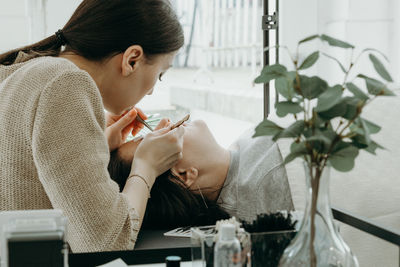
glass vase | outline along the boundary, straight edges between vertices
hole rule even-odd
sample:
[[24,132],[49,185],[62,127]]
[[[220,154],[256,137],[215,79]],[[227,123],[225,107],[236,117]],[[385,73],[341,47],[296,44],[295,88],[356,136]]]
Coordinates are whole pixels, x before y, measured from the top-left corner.
[[298,233],[284,252],[279,262],[279,266],[284,267],[308,266],[313,267],[334,267],[338,266],[349,267],[358,267],[358,261],[339,234],[333,222],[333,218],[330,204],[329,189],[330,169],[329,165],[321,171],[315,165],[310,167],[308,163],[303,162],[306,176],[307,189],[306,196],[306,207],[301,225]]

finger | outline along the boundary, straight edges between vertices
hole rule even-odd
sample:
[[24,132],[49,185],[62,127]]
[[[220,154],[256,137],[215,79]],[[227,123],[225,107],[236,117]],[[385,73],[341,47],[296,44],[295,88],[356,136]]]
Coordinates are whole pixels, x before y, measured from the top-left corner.
[[140,126],[135,126],[132,130],[132,132],[131,132],[133,136],[137,135],[143,128],[144,127],[141,123]]
[[160,130],[158,129],[164,128],[168,126],[170,122],[170,119],[168,118],[163,118],[155,128],[155,130]]
[[185,128],[182,126],[180,126],[170,131],[171,134],[175,134],[178,138],[184,137],[183,136],[185,132]]
[[137,111],[133,108],[133,109],[123,116],[117,121],[112,125],[111,126],[111,127],[116,128],[122,131],[122,130],[128,126],[133,122],[137,115]]
[[172,130],[168,127],[164,127],[166,128],[162,128],[158,130],[153,131],[155,132],[149,133],[155,136],[160,136],[166,134]]
[[143,129],[144,127],[144,125],[140,122],[136,120],[132,123],[132,124],[135,129],[138,128],[139,129]]
[[171,129],[170,127],[163,128],[157,131],[155,131],[152,133],[156,136],[169,135],[175,135],[178,141],[180,141],[182,138],[184,134],[185,130],[182,126],[179,127],[172,130]]
[[122,133],[122,135],[123,139],[127,139],[126,138],[133,129],[133,127],[131,123],[130,125],[129,125],[123,129],[121,133]]

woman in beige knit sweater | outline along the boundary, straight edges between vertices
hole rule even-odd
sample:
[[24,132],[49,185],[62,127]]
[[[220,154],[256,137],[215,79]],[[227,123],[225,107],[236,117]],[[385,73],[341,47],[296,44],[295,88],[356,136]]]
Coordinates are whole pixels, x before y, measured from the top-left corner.
[[183,36],[181,27],[167,0],[120,0],[112,1],[84,0],[62,30],[38,43],[0,55],[0,210],[43,209],[61,209],[69,220],[67,239],[73,251],[78,252],[133,249],[143,216],[150,190],[157,176],[173,166],[182,156],[182,137],[184,130],[181,126],[176,129],[162,128],[146,136],[136,151],[129,179],[121,194],[117,184],[110,179],[107,169],[110,152],[123,144],[129,132],[136,133],[141,126],[133,121],[138,114],[145,115],[133,107],[146,95],[151,94],[157,79],[161,77],[170,66],[177,51],[183,44]]

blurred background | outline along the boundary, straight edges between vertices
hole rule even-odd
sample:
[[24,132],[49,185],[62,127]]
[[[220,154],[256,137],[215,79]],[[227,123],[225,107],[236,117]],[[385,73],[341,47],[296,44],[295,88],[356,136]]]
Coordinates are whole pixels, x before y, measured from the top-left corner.
[[[186,43],[177,56],[173,68],[164,75],[163,81],[158,83],[152,96],[148,96],[138,105],[148,113],[169,117],[175,122],[189,112],[193,119],[205,119],[220,144],[227,147],[246,129],[256,126],[263,118],[263,101],[269,101],[271,105],[270,119],[287,124],[275,115],[273,107],[275,99],[273,84],[270,99],[264,100],[262,85],[254,85],[253,81],[262,68],[262,53],[263,49],[261,23],[263,0],[171,0],[185,31]],[[387,66],[395,82],[392,86],[396,94],[400,93],[398,84],[400,80],[400,0],[281,0],[279,6],[280,44],[288,46],[292,54],[296,51],[297,42],[305,37],[318,33],[323,33],[356,45],[354,57],[364,48],[375,48],[384,53],[389,59]],[[385,226],[400,230],[400,133],[400,102],[398,97],[378,99],[365,110],[364,117],[382,126],[382,131],[373,138],[387,149],[377,151],[377,156],[362,152],[356,162],[356,167],[349,173],[332,172],[332,201],[334,205],[374,220]],[[81,1],[77,0],[0,0],[0,53],[18,47],[38,41],[62,28]],[[399,266],[399,248],[345,226],[340,227],[342,234],[359,259],[361,266]],[[337,64],[325,57],[306,72],[311,75],[322,75],[331,85],[343,81],[343,74]],[[301,166],[294,161],[287,168],[296,208],[304,208],[304,184]],[[348,51],[326,47],[317,40],[303,46],[299,52],[300,60],[317,50],[325,51],[348,65],[352,56]],[[354,74],[359,73],[377,77],[366,53],[360,60]],[[288,52],[280,51],[280,61],[290,67]],[[288,151],[288,142],[282,141],[281,146],[284,156]],[[275,0],[270,1],[270,15],[275,11]],[[274,40],[275,31],[271,31],[271,44]],[[276,59],[271,52],[271,63]]]

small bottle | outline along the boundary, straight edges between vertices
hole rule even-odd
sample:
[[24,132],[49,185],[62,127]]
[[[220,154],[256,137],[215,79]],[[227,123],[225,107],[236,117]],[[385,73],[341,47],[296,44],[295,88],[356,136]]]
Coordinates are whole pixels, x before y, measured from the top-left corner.
[[241,267],[241,248],[239,240],[236,237],[236,230],[234,224],[222,224],[219,235],[219,239],[216,243],[214,249],[214,267]]
[[181,259],[181,257],[177,256],[168,256],[165,261],[166,263],[166,267],[180,267]]

